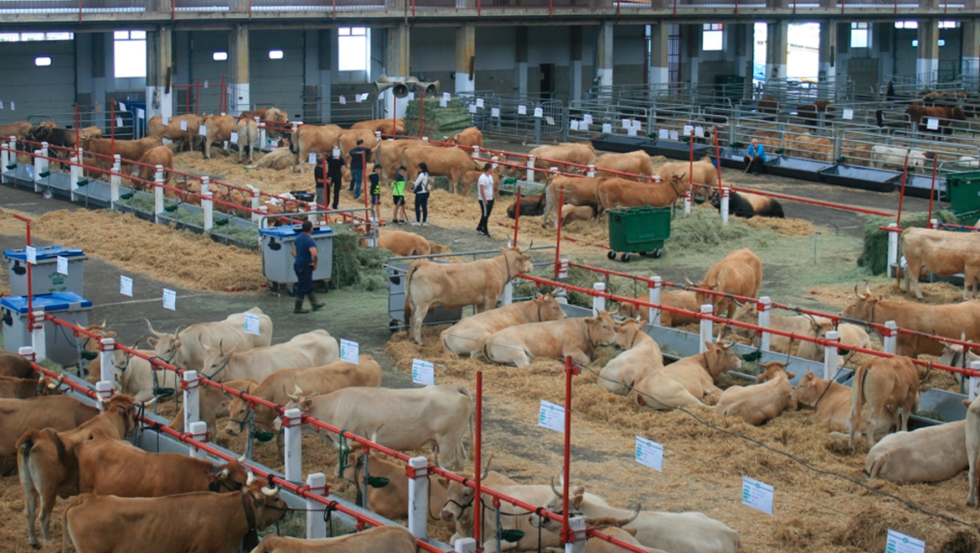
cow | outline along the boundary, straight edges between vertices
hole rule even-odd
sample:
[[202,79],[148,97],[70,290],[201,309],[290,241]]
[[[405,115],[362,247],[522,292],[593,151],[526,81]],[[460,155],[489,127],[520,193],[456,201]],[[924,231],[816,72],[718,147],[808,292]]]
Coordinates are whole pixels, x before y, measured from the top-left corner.
[[514,303],[485,311],[466,318],[448,328],[441,333],[440,338],[444,350],[460,355],[468,353],[471,358],[482,353],[485,343],[494,333],[507,328],[530,323],[563,320],[566,316],[559,303],[549,294],[542,295],[539,293],[536,298],[529,301]]
[[561,208],[562,225],[566,226],[571,223],[579,221],[590,221],[595,220],[597,216],[595,207],[589,206],[574,206],[566,204]]
[[256,164],[247,166],[249,168],[267,168],[279,171],[290,168],[294,162],[294,154],[287,148],[278,148],[262,156]]
[[407,273],[405,287],[407,297],[405,319],[410,325],[413,336],[417,344],[422,345],[421,330],[422,322],[431,307],[439,305],[449,308],[476,305],[478,313],[494,307],[506,284],[519,274],[529,273],[534,269],[529,257],[530,245],[527,250],[522,251],[516,247],[506,250],[501,247],[499,257],[454,264],[438,264],[425,260],[414,260]]
[[[544,214],[546,202],[546,193],[540,193],[529,196],[522,196],[520,203],[520,214],[523,216],[539,216]],[[506,213],[509,218],[515,219],[517,212],[518,205],[516,199],[515,202],[508,207]]]
[[[433,443],[441,454],[448,454],[446,466],[452,470],[462,469],[466,455],[463,439],[468,431],[472,440],[473,431],[473,398],[464,384],[444,384],[417,389],[398,389],[355,387],[344,388],[323,396],[307,397],[298,387],[295,394],[288,394],[290,398],[287,408],[299,408],[310,417],[326,421],[355,435],[362,436],[377,435],[376,443],[399,451],[414,450]],[[282,427],[281,418],[275,418],[276,431]],[[324,440],[332,439],[323,432]]]
[[796,375],[785,370],[786,363],[776,362],[760,364],[764,371],[756,378],[760,384],[749,386],[731,386],[723,392],[714,408],[725,416],[736,416],[753,425],[758,426],[774,418],[785,410],[795,411],[798,403],[791,398],[793,388],[789,381]]
[[[370,355],[360,355],[357,364],[337,360],[324,366],[308,368],[276,370],[259,383],[252,379],[244,391],[253,396],[281,405],[288,403],[290,393],[297,394],[296,386],[311,394],[326,395],[342,388],[353,386],[378,387],[381,382],[381,367]],[[229,421],[224,430],[229,436],[236,436],[241,433],[248,422],[249,402],[238,397],[234,397],[228,407]],[[274,432],[273,421],[280,413],[263,405],[254,405],[254,427],[258,432]]]
[[203,123],[203,117],[195,114],[176,115],[169,118],[167,125],[163,125],[161,116],[153,116],[147,122],[147,135],[170,140],[174,142],[178,152],[185,148],[195,151],[203,138],[200,134],[200,128]]
[[[973,361],[980,361],[980,355],[970,351],[970,347],[965,347],[959,344],[947,343],[943,342],[943,352],[937,363],[943,365],[965,369],[969,368]],[[963,379],[963,375],[959,373],[954,373],[953,375],[957,382],[962,384]],[[966,341],[966,332],[969,328],[964,328],[960,337],[960,341]],[[964,349],[966,349],[966,353],[964,356]]]
[[239,120],[236,127],[237,143],[239,154],[238,162],[242,163],[244,150],[248,150],[249,163],[254,163],[254,146],[257,142],[259,138],[258,125],[253,119],[243,119]]
[[136,404],[131,396],[117,395],[104,402],[104,412],[73,429],[58,432],[51,428],[26,430],[16,443],[18,469],[25,496],[25,509],[30,545],[35,548],[40,547],[34,530],[38,507],[40,507],[40,524],[45,542],[50,541],[50,516],[58,497],[67,498],[78,493],[78,462],[76,451],[79,444],[90,439],[94,431],[98,429],[114,439],[122,439],[135,430],[135,420]]
[[274,109],[276,108],[264,107],[259,107],[252,110],[243,111],[239,115],[240,118],[254,119],[255,117],[259,117],[260,119],[264,119],[269,109]]
[[60,394],[60,385],[63,380],[63,376],[56,379],[45,376],[38,378],[30,378],[0,377],[0,399],[27,399],[49,395]]
[[[78,145],[76,138],[80,136],[82,132],[69,128],[66,129],[44,125],[39,125],[31,128],[26,138],[27,140],[40,143],[45,141],[50,146],[65,148],[74,148]],[[62,152],[55,150],[52,155],[57,155]]]
[[[757,103],[757,112],[769,116],[775,116],[776,114],[782,107],[772,96],[763,96]],[[764,119],[774,119],[774,117],[764,117]]]
[[549,170],[553,167],[557,167],[559,171],[566,171],[570,168],[578,168],[594,164],[596,160],[595,149],[591,143],[562,143],[555,145],[543,145],[530,150],[529,155],[535,157],[534,166],[539,169]]
[[205,344],[220,344],[224,347],[241,351],[271,345],[273,327],[271,319],[255,306],[246,312],[258,316],[260,320],[260,335],[247,334],[244,329],[244,313],[232,314],[222,321],[192,324],[181,332],[175,331],[173,335],[156,332],[149,321],[146,322],[153,337],[148,339],[148,343],[155,348],[156,356],[165,362],[191,370],[201,371],[209,349]]
[[902,171],[906,166],[906,156],[908,159],[908,169],[925,168],[926,160],[934,157],[934,153],[921,150],[877,144],[871,147],[871,167],[881,168],[892,167]]
[[203,364],[201,375],[217,382],[232,380],[250,379],[260,382],[279,369],[294,369],[327,365],[339,359],[339,344],[326,330],[318,329],[294,337],[287,342],[273,345],[257,347],[246,351],[237,351],[233,348],[228,350],[220,341],[217,347],[209,347],[207,356]]
[[[377,142],[374,132],[369,130],[352,128],[352,129],[340,131],[338,142],[344,160],[347,167],[351,167],[351,161],[349,152],[356,147],[358,140],[363,141],[362,147],[371,150]],[[365,162],[369,161],[369,153],[365,158]]]
[[470,127],[457,134],[446,138],[445,142],[449,144],[454,145],[463,149],[467,152],[473,152],[473,146],[482,147],[483,143],[483,136],[481,131],[476,127]]
[[[745,192],[731,192],[729,195],[729,213],[737,217],[750,218],[756,216],[776,218],[785,218],[783,209],[780,203],[774,199],[759,195]],[[717,209],[721,210],[721,202],[716,190],[710,198],[710,203]]]
[[598,211],[600,207],[599,191],[601,182],[606,179],[569,177],[557,175],[552,175],[545,180],[546,188],[545,192],[546,202],[542,218],[542,228],[546,228],[550,217],[552,213],[556,213],[555,226],[557,228],[561,208],[565,204],[577,206],[592,206]]
[[927,272],[940,276],[949,276],[963,272],[964,278],[963,300],[967,300],[967,291],[971,292],[975,299],[980,291],[980,236],[976,236],[972,233],[952,232],[922,228],[909,228],[902,232],[901,239],[902,251],[907,263],[904,275],[904,283],[906,294],[910,294],[910,281],[914,283],[916,298],[921,299],[920,279]]
[[[815,338],[815,332],[812,326],[815,319],[808,315],[788,316],[781,316],[770,314],[770,328],[797,335],[797,336]],[[754,302],[746,302],[738,308],[732,320],[743,323],[754,325],[759,323],[758,308]],[[770,334],[770,350],[790,354],[793,341],[797,340],[777,334]],[[741,327],[733,327],[733,333],[741,337],[752,340],[754,345],[758,343],[759,336],[755,329]],[[817,323],[833,323],[829,320],[821,317]],[[802,342],[800,347],[802,350],[804,344],[810,342]]]
[[[110,139],[98,138],[82,138],[82,148],[91,153],[105,156],[120,155],[122,160],[137,162],[150,150],[162,144],[160,138],[152,136],[137,140],[116,140],[114,144]],[[99,157],[100,166],[105,168],[107,157]]]
[[434,148],[427,146],[411,146],[403,150],[401,164],[407,168],[407,182],[414,182],[418,174],[418,165],[425,162],[432,176],[443,176],[448,178],[451,192],[457,194],[458,186],[464,173],[468,170],[481,169],[469,154],[459,148]]
[[[164,175],[173,170],[174,160],[174,154],[172,150],[166,146],[160,145],[147,150],[138,161],[142,164],[139,168],[139,174],[141,179],[152,182],[155,178],[156,166],[162,166],[164,170]],[[143,183],[135,182],[134,184],[138,189],[142,189],[146,188]]]
[[967,451],[969,471],[968,483],[969,487],[967,505],[974,508],[977,504],[976,499],[977,490],[980,485],[980,466],[978,462],[980,458],[980,401],[974,399],[973,401],[963,400],[963,405],[967,407],[967,413],[965,429],[965,446]]
[[674,175],[664,181],[652,183],[642,183],[620,178],[612,178],[604,179],[599,185],[598,192],[599,198],[598,215],[606,210],[618,207],[641,207],[645,206],[662,207],[670,207],[691,188],[688,180],[682,175]]
[[63,395],[54,395],[25,399],[0,399],[0,475],[7,476],[16,469],[17,440],[29,430],[52,429],[59,432],[76,428],[99,414],[99,410],[69,396]]
[[363,531],[334,538],[314,539],[304,539],[284,537],[273,535],[266,536],[251,553],[372,553],[376,552],[395,553],[415,553],[418,548],[416,538],[407,530],[401,527],[389,526],[381,526]]
[[[693,314],[699,312],[700,306],[697,302],[695,293],[683,290],[663,290],[661,294],[661,305],[668,307],[686,310],[692,313],[680,313],[664,310],[660,311],[660,325],[666,327],[680,327],[700,322]],[[619,304],[618,315],[628,318],[633,317],[638,313],[643,320],[649,321],[649,307],[641,305],[637,309],[635,305],[624,301]],[[637,301],[649,302],[649,293],[635,297]]]
[[[136,356],[118,348],[112,351],[117,392],[133,396],[138,403],[146,402],[152,399],[158,388],[168,388],[176,390],[179,386],[179,377],[176,372],[165,370],[154,370],[148,358],[156,356],[155,350],[137,350],[137,352],[147,357]],[[98,371],[92,373],[98,375]]]
[[536,357],[546,357],[561,359],[570,356],[574,362],[586,365],[590,363],[597,348],[612,343],[615,337],[615,323],[608,312],[600,312],[597,316],[588,318],[568,318],[560,320],[522,324],[504,329],[496,332],[486,339],[483,350],[488,362],[500,364],[513,364],[520,368],[527,367]]
[[[899,328],[953,338],[961,336],[963,329],[967,329],[965,339],[969,341],[980,341],[980,325],[975,324],[980,316],[980,303],[975,301],[946,305],[925,305],[909,302],[882,301],[882,295],[874,296],[866,284],[865,294],[860,292],[855,284],[856,299],[842,312],[842,317],[881,325],[888,321],[894,321]],[[914,357],[922,354],[941,355],[943,351],[943,343],[916,335],[912,336],[900,333],[897,338],[896,353],[903,356]],[[875,333],[881,337],[880,329],[874,328]]]
[[[626,518],[617,518],[613,516],[595,517],[583,517],[584,522],[587,527],[597,530],[608,536],[630,544],[643,551],[654,553],[667,553],[662,550],[647,548],[635,538],[638,528],[631,528],[625,531],[622,527],[631,523],[638,517],[641,507],[639,502],[632,515]],[[619,546],[609,542],[604,538],[593,537],[587,539],[585,546],[585,553],[620,553],[624,550]],[[561,522],[546,518],[540,518],[531,523],[556,534],[560,533],[562,526]]]
[[236,131],[237,125],[237,121],[232,115],[223,115],[219,116],[211,115],[205,115],[203,118],[203,124],[206,130],[206,135],[203,147],[203,156],[207,159],[211,159],[211,145],[216,142],[220,144],[231,141],[231,133]]
[[[364,129],[373,132],[380,132],[384,135],[390,136],[394,134],[392,130],[393,127],[392,118],[378,119],[361,121],[353,124],[350,129]],[[405,122],[403,118],[396,118],[394,126],[396,133],[404,135],[407,134]]]
[[899,420],[898,412],[901,408],[901,430],[908,432],[908,420],[918,403],[920,381],[915,367],[908,357],[898,356],[890,359],[876,358],[864,363],[854,374],[851,396],[851,408],[848,422],[849,446],[852,452],[855,450],[855,435],[862,422],[861,416],[866,402],[870,411],[866,434],[869,446],[874,447],[877,422],[888,412],[892,417],[892,426],[897,427]]
[[635,402],[642,407],[648,407],[655,410],[670,410],[678,407],[697,406],[705,396],[722,392],[714,383],[721,373],[741,368],[743,362],[731,349],[731,343],[723,342],[719,334],[717,343],[705,342],[707,349],[704,353],[684,358],[648,375],[631,385]]
[[436,146],[428,142],[411,139],[400,139],[396,140],[383,140],[374,152],[374,164],[383,166],[382,174],[384,179],[389,179],[394,178],[402,164],[402,155],[407,148],[412,147],[428,147],[435,148]]
[[[814,408],[815,412],[808,419],[810,423],[815,424],[826,423],[839,431],[846,431],[848,427],[848,419],[850,411],[851,393],[849,388],[831,380],[827,380],[816,377],[811,370],[801,378],[791,394],[791,399],[804,406]],[[874,427],[884,434],[891,430],[892,419],[890,414],[877,414]],[[864,434],[867,430],[867,417],[856,430],[856,434]]]
[[[698,512],[685,512],[677,513],[646,511],[640,511],[632,521],[622,527],[626,530],[637,529],[636,538],[643,546],[676,553],[737,553],[740,543],[740,537],[738,533],[723,523]],[[569,508],[587,518],[610,518],[619,519],[632,518],[634,513],[630,511],[611,507],[603,502],[598,502],[586,495],[584,486],[577,486],[569,490],[571,495],[568,499]],[[553,479],[551,489],[552,495],[543,505],[545,509],[554,513],[562,513],[564,501],[561,491],[556,488]],[[533,526],[538,526],[538,516],[530,516],[529,521]]]
[[18,138],[26,138],[32,127],[32,124],[28,121],[21,121],[0,126],[0,137],[7,138],[11,136]]
[[635,176],[652,178],[655,174],[652,161],[648,153],[643,150],[638,150],[628,153],[607,153],[600,156],[595,160],[594,165],[598,176],[609,176],[635,179]]
[[[199,388],[199,416],[201,421],[206,423],[209,434],[217,439],[219,435],[216,424],[216,418],[228,416],[229,396],[222,389],[205,385]],[[251,385],[255,384],[255,380],[235,380],[223,382],[222,385],[233,390],[244,391]],[[184,408],[182,404],[179,410],[170,423],[171,428],[180,432],[185,432],[184,423]]]
[[243,487],[247,479],[247,473],[242,464],[243,460],[232,460],[217,468],[209,461],[177,453],[151,453],[140,449],[123,440],[114,439],[101,430],[97,429],[92,431],[90,439],[79,444],[76,448],[78,463],[79,493],[91,493],[124,497],[155,497],[205,491],[217,492],[238,491]]
[[[464,196],[469,195],[470,189],[477,186],[480,177],[483,173],[482,170],[469,170],[463,173],[460,184],[460,194]],[[502,167],[499,165],[491,171],[490,175],[493,180],[493,184],[492,193],[494,198],[499,197],[500,178]]]
[[709,290],[720,294],[710,294],[706,292],[696,291],[696,300],[700,306],[707,303],[713,303],[715,315],[721,317],[723,312],[726,313],[725,318],[732,318],[738,305],[727,295],[737,295],[745,297],[757,297],[762,279],[762,266],[761,261],[748,247],[730,252],[720,261],[714,264],[708,271],[697,288],[704,290]]
[[288,115],[285,111],[272,107],[267,110],[261,119],[266,128],[266,136],[271,139],[275,140],[280,138],[283,131],[287,130],[288,122]]
[[125,498],[84,494],[72,499],[65,508],[63,515],[63,547],[66,552],[70,541],[80,553],[99,550],[108,553],[123,553],[137,549],[142,553],[170,553],[178,551],[196,551],[223,552],[238,551],[247,534],[266,528],[284,518],[290,507],[279,497],[279,489],[272,487],[267,479],[249,474],[245,488],[236,492],[221,493],[199,492],[154,498]]
[[[387,483],[378,489],[370,485],[367,490],[368,499],[367,504],[371,511],[391,520],[404,519],[408,517],[409,498],[409,481],[404,463],[397,462],[381,452],[372,451],[369,460],[369,476],[386,479]],[[365,454],[359,449],[350,453],[345,462],[342,477],[357,489],[356,504],[363,504],[363,495],[362,486],[364,475]],[[439,516],[440,510],[447,500],[446,489],[433,480],[442,480],[441,476],[428,475],[429,482],[428,505],[427,511],[429,523],[446,524]]]
[[899,484],[932,483],[947,480],[969,466],[965,433],[968,421],[958,421],[934,426],[920,428],[912,432],[900,432],[885,436],[871,448],[866,457],[864,470],[869,479],[880,478]]
[[430,244],[427,239],[414,233],[395,230],[379,230],[377,241],[377,247],[383,249],[387,249],[391,251],[393,255],[402,257],[406,256],[429,255],[431,248]]
[[338,141],[343,130],[338,126],[334,125],[313,126],[309,125],[303,125],[290,135],[289,151],[293,153],[294,157],[292,172],[296,172],[297,165],[299,165],[301,173],[305,173],[305,167],[310,153],[325,153],[332,152],[334,148],[338,147]]
[[829,163],[833,161],[833,143],[830,139],[822,137],[811,137],[800,146],[805,154],[801,157],[805,157],[819,161]]
[[[811,331],[816,339],[825,339],[828,332],[837,330],[840,344],[838,348],[838,367],[842,367],[847,360],[847,356],[850,352],[849,348],[856,348],[871,349],[872,344],[869,336],[862,326],[846,323],[839,323],[835,329],[832,321],[821,321],[822,318],[811,318]],[[824,347],[811,342],[802,342],[796,356],[821,362],[825,358]]]
[[711,187],[717,186],[718,180],[718,170],[708,156],[694,163],[686,162],[671,162],[663,164],[657,171],[661,181],[668,181],[673,177],[677,176],[687,180],[689,186],[691,183]]
[[628,319],[616,325],[615,331],[614,344],[625,350],[607,363],[600,372],[596,384],[601,387],[615,394],[625,396],[629,395],[635,382],[664,367],[663,357],[659,345],[643,331],[647,323],[639,317],[635,319]]
[[937,132],[944,134],[950,134],[953,121],[966,121],[966,114],[962,106],[955,106],[951,107],[945,106],[926,107],[920,104],[912,104],[906,109],[905,113],[909,118],[909,128],[921,132],[928,130],[928,119],[933,118],[938,119],[938,128]]
[[802,125],[813,126],[819,121],[819,114],[824,114],[824,120],[832,119],[832,107],[833,102],[829,100],[816,100],[811,104],[801,105],[797,107],[797,116],[802,120]]

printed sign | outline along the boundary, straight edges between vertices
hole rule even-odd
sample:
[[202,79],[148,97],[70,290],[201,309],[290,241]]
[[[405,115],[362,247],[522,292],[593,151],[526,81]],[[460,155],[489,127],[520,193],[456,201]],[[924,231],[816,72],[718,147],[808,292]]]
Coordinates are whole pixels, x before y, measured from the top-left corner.
[[683,128],[683,135],[686,136],[691,136],[693,133],[693,126],[689,125],[685,125]]
[[583,121],[582,121],[579,126],[579,130],[584,132],[588,132],[589,130],[589,125]]
[[484,99],[482,98],[477,98],[476,101],[476,106],[479,108],[483,108],[484,106]]
[[664,450],[663,445],[641,437],[636,435],[635,461],[660,472],[663,472],[663,454]]
[[576,120],[571,120],[570,123],[570,129],[574,131],[578,131],[579,129],[579,122]]
[[34,265],[38,264],[37,263],[37,252],[35,247],[31,246],[25,246],[25,252],[27,263]]
[[451,94],[447,92],[445,92],[442,94],[442,98],[448,102],[451,98]]
[[559,432],[564,433],[564,421],[565,411],[563,407],[541,399],[539,415],[538,426],[550,429]]
[[930,117],[931,118],[927,118],[927,129],[932,130],[938,130],[939,126],[939,122],[938,118],[934,118]]
[[546,123],[549,125],[555,125],[555,121],[552,116],[547,116],[545,119]]
[[139,108],[138,107],[136,111],[138,119],[145,119],[145,112],[143,109]]
[[116,117],[116,126],[117,128],[123,126],[123,118],[121,117]]
[[180,128],[180,130],[185,131],[189,130],[188,129],[188,124],[186,120],[181,120],[179,124]]
[[627,128],[627,132],[628,136],[637,136],[637,129],[632,127]]
[[308,163],[313,164],[317,163],[316,162],[316,154],[311,152],[309,155],[308,162]]
[[[165,115],[162,115],[161,118],[161,123],[165,126],[169,124],[169,116]],[[205,128],[202,125],[201,129]]]
[[126,107],[126,105],[127,104],[119,102],[119,107],[120,111],[124,111],[122,112],[128,111]]
[[428,386],[434,386],[434,367],[433,363],[420,359],[414,358],[412,366],[412,378],[414,383],[421,384]]
[[705,130],[703,126],[696,126],[695,129],[695,137],[700,138],[704,138],[705,136]]
[[583,117],[583,121],[588,125],[594,124],[593,123],[593,119],[591,115],[592,114],[584,114]]
[[357,103],[361,103],[363,100],[364,99],[361,94],[355,94],[355,102]]
[[630,119],[622,119],[622,128],[625,129],[629,129],[632,127]]
[[209,88],[209,81],[207,80],[205,80],[203,84],[203,88],[205,89]]
[[477,106],[473,104],[470,104],[468,107],[468,112],[472,114],[475,114],[477,111]]
[[843,119],[848,120],[852,120],[853,118],[853,109],[847,108],[845,108],[842,115]]
[[359,343],[342,339],[340,341],[340,359],[353,364],[359,364]]
[[68,258],[61,256],[57,256],[57,273],[64,275],[68,275]]
[[202,125],[199,126],[199,129],[198,134],[201,136],[206,136],[207,133],[206,126],[202,124]]
[[639,120],[632,120],[632,127],[638,131],[641,130],[642,126],[642,122]]
[[768,514],[772,516],[772,507],[774,491],[774,487],[759,481],[743,476],[742,499],[743,504],[752,507]]
[[447,107],[448,105],[448,100],[444,97],[440,99],[440,107]]
[[339,95],[339,103],[342,105],[346,105],[347,101],[345,96],[341,95],[340,97]]
[[409,92],[407,99],[410,101],[415,99],[415,93],[413,92]]
[[543,108],[537,107],[534,110],[533,114],[535,118],[542,118],[544,114],[543,113]]
[[10,108],[12,111],[16,111],[15,102],[11,101],[10,104]]
[[518,108],[518,114],[522,115],[526,115],[527,113],[527,107],[524,105],[519,105]]
[[120,294],[131,297],[133,296],[133,281],[131,277],[124,276],[120,275]]
[[237,143],[239,139],[239,136],[237,132],[232,132],[230,135],[230,141],[233,143]]
[[606,134],[609,134],[613,132],[612,128],[612,124],[606,123],[605,122],[602,126],[602,132]]
[[924,553],[926,549],[925,542],[900,533],[893,530],[889,529],[887,533],[886,549],[885,550],[886,553]]
[[0,101],[0,110],[4,109],[4,105],[3,101]]
[[491,117],[498,118],[500,118],[500,109],[498,108],[491,108]]
[[670,140],[674,141],[678,141],[679,139],[679,135],[678,131],[676,131],[672,130],[671,132],[670,130]]
[[341,155],[341,149],[338,147],[334,147],[332,151],[332,155],[336,158],[339,158]]
[[244,328],[246,333],[254,335],[261,335],[260,326],[260,318],[257,314],[251,313],[244,313]]
[[174,311],[176,310],[176,291],[168,289],[163,289],[163,308]]

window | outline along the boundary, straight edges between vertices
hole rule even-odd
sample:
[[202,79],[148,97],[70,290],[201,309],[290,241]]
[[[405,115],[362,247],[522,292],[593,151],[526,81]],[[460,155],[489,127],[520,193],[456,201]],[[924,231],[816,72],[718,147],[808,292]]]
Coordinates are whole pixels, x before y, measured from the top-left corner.
[[39,67],[46,67],[51,65],[52,61],[51,57],[46,56],[43,56],[35,58],[35,65]]
[[283,51],[281,50],[270,50],[268,56],[269,54],[269,59],[277,60],[283,58]]
[[226,61],[228,58],[228,53],[225,51],[214,51],[212,57],[214,61]]
[[896,29],[918,29],[918,21],[898,21],[894,23]]
[[856,22],[851,23],[850,44],[850,48],[869,48],[871,43],[870,36],[869,24],[865,22],[860,23]]
[[938,25],[939,29],[954,29],[959,27],[960,23],[957,21],[940,21]]
[[124,30],[114,32],[114,72],[116,78],[145,78],[147,73],[146,31],[132,31]]
[[363,27],[340,27],[338,31],[338,55],[339,59],[338,70],[343,71],[367,71],[370,54],[370,43],[367,29]]
[[25,32],[21,33],[11,32],[0,33],[0,42],[40,41],[74,40],[73,32]]
[[703,24],[702,39],[702,51],[719,51],[723,50],[723,24],[713,23],[715,24]]

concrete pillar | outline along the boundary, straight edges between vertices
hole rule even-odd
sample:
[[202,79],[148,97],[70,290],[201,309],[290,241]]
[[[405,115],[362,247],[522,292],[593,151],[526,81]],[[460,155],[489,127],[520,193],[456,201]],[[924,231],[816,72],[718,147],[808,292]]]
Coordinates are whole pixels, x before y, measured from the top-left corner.
[[785,19],[767,23],[768,32],[767,45],[766,74],[767,79],[785,79],[787,74],[786,70],[788,53],[788,23]]
[[[158,114],[168,118],[173,115],[172,89],[170,85],[172,81],[170,73],[172,69],[172,31],[170,27],[161,27],[160,29],[147,31],[147,52],[148,62],[146,99],[147,97],[147,108],[146,113],[147,119]],[[114,80],[108,77],[108,69],[106,69],[107,75],[105,81]],[[105,48],[111,51],[113,48]],[[112,37],[111,33],[107,36]]]
[[650,65],[648,83],[649,85],[662,87],[669,84],[668,57],[669,47],[669,23],[665,20],[661,20],[660,24],[650,25],[650,36],[651,46]]
[[939,47],[938,42],[939,36],[938,19],[920,20],[918,24],[918,42],[916,72],[918,77],[923,84],[933,83],[937,80],[939,65]]
[[516,26],[515,49],[515,91],[519,94],[526,95],[528,91],[528,26]]
[[598,34],[596,58],[597,64],[596,71],[599,87],[611,87],[613,83],[613,69],[614,63],[613,56],[614,52],[613,45],[614,27],[612,21],[603,21],[598,28]]
[[961,73],[964,75],[976,75],[980,74],[980,19],[961,19],[962,37],[962,62]]
[[455,80],[455,89],[457,94],[464,92],[473,92],[475,89],[475,26],[472,24],[466,24],[456,29],[456,57]]
[[726,39],[729,45],[729,50],[734,52],[735,58],[735,69],[734,73],[744,77],[751,82],[752,76],[752,62],[754,58],[754,23],[741,23],[743,24],[726,25],[727,35]]
[[247,25],[239,24],[229,34],[229,45],[228,49],[230,74],[229,79],[229,97],[227,107],[229,113],[237,114],[250,109],[249,78],[249,31]]
[[[406,24],[399,24],[394,27],[387,29],[387,44],[385,68],[385,74],[391,81],[403,81],[410,75],[410,27]],[[391,89],[384,92],[385,102],[385,117],[389,118],[393,116],[404,117],[407,104],[407,99],[396,101]]]
[[569,39],[570,55],[570,73],[569,71],[570,85],[569,90],[571,101],[582,100],[583,74],[583,56],[582,51],[583,37],[582,26],[576,26],[569,27],[570,41]]
[[832,20],[825,20],[820,22],[818,74],[820,83],[833,83],[836,78],[837,37],[838,35],[836,23]]

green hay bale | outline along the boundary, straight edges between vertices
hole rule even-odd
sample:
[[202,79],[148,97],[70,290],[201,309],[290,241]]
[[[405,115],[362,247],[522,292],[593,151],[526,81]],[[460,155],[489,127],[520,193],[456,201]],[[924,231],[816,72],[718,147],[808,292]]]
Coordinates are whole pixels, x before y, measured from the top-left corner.
[[[587,289],[591,289],[594,283],[598,281],[596,273],[576,267],[569,267],[567,283],[573,286]],[[539,292],[543,294],[554,292],[554,286],[542,285],[539,289],[535,283],[529,282],[522,282],[515,287],[515,297],[527,297],[534,296]],[[633,294],[632,281],[619,277],[612,277],[608,283],[607,292],[616,295],[622,294],[629,295]],[[573,291],[568,294],[568,304],[584,307],[592,307],[592,296],[581,292]],[[535,273],[534,276],[547,279],[554,279],[554,269],[544,269]],[[582,259],[576,261],[582,263]]]
[[355,284],[358,280],[361,266],[357,256],[359,238],[357,234],[342,224],[335,224],[331,226],[334,233],[332,241],[333,257],[332,274],[330,284],[331,288],[338,289]]
[[210,232],[211,235],[223,238],[225,237],[238,243],[243,244],[250,245],[250,247],[258,247],[259,234],[257,226],[245,228],[230,223],[222,226],[214,226]]
[[[879,227],[884,227],[897,220],[891,217],[871,217],[865,222],[863,252],[857,262],[858,266],[867,268],[875,275],[885,273],[887,266],[888,232],[880,230]],[[929,221],[929,213],[909,213],[903,215],[901,225],[903,229],[915,227],[922,228],[926,227]],[[936,219],[941,223],[959,224],[957,217],[950,211],[944,210],[933,213],[932,218]]]
[[[435,140],[443,140],[447,137],[456,134],[472,125],[472,118],[468,111],[458,98],[452,98],[445,107],[441,107],[439,98],[426,98],[425,102],[424,115],[424,134]],[[415,136],[419,135],[420,105],[420,100],[410,100],[406,108],[405,119],[406,130],[409,135]]]
[[776,238],[775,234],[767,229],[754,230],[740,219],[732,217],[727,225],[723,224],[717,212],[704,209],[697,209],[687,216],[675,216],[671,223],[671,236],[667,243],[667,247],[678,250],[701,252],[708,252],[721,245],[739,244],[751,234],[764,245]]

